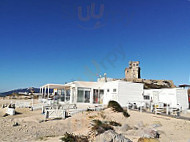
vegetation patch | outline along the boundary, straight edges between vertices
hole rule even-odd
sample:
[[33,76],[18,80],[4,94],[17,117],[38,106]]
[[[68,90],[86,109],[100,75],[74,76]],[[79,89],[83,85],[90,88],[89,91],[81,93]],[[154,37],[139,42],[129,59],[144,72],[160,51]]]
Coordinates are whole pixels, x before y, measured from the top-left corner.
[[98,116],[94,115],[93,116],[89,116],[89,119],[93,119]]
[[72,134],[66,132],[64,135],[65,136],[60,139],[64,142],[89,142],[87,137],[85,136],[79,136]]
[[103,111],[100,113],[101,118],[104,119],[106,118],[106,116]]
[[129,113],[127,111],[123,111],[123,115],[126,117],[130,117]]
[[109,124],[113,126],[123,126],[121,124],[115,121],[110,121]]
[[109,101],[108,106],[109,109],[110,107],[113,111],[118,112],[122,112],[125,117],[130,117],[130,116],[127,111],[123,109],[119,103],[115,101]]
[[99,120],[93,120],[92,129],[92,131],[96,132],[96,136],[97,135],[101,134],[108,130],[114,130],[114,128],[110,125],[105,122],[103,122]]

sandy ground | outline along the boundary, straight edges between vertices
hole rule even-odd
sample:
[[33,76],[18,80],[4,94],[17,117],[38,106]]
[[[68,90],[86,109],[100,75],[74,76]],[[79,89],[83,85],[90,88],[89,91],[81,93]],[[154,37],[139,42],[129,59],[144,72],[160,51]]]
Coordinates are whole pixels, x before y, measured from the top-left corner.
[[[164,116],[150,114],[137,112],[133,111],[129,111],[130,117],[126,119],[121,113],[117,113],[113,112],[109,109],[103,111],[97,112],[85,112],[77,114],[71,117],[64,120],[52,120],[45,122],[41,122],[44,120],[44,116],[39,109],[39,111],[31,111],[25,108],[20,108],[15,110],[21,114],[19,114],[14,116],[10,116],[2,117],[6,109],[0,109],[0,141],[13,142],[17,141],[20,142],[26,141],[24,142],[35,141],[40,142],[44,141],[49,142],[58,142],[63,135],[67,132],[72,133],[79,135],[89,135],[90,128],[90,124],[92,120],[97,119],[108,121],[112,120],[118,122],[122,124],[127,124],[131,127],[136,126],[139,122],[144,124],[145,127],[149,127],[153,124],[158,123],[162,125],[156,129],[161,133],[159,141],[164,142],[190,142],[190,121],[181,120]],[[136,130],[133,129],[124,133],[125,136],[135,142],[137,141],[140,135],[136,134]],[[115,127],[115,132],[121,133],[119,127]],[[13,127],[16,122],[20,125]]]

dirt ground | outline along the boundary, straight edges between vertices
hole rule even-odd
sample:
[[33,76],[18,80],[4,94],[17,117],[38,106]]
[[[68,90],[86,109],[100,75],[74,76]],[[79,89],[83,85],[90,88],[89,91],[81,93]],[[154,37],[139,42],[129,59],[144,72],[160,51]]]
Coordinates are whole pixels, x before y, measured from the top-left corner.
[[[190,142],[190,121],[182,120],[177,119],[164,116],[157,115],[144,113],[133,111],[129,111],[130,116],[129,118],[125,118],[122,113],[116,113],[109,109],[97,112],[82,112],[64,120],[50,120],[44,123],[44,116],[41,112],[41,110],[35,111],[31,111],[26,108],[17,108],[16,111],[20,113],[14,116],[10,116],[2,117],[6,110],[1,108],[0,111],[0,141],[5,142],[21,142],[26,141],[24,142],[35,141],[40,142],[44,141],[49,142],[56,142],[60,141],[60,139],[66,132],[73,133],[77,135],[89,135],[90,129],[91,124],[92,120],[97,119],[107,121],[114,121],[118,122],[122,124],[127,124],[131,127],[136,126],[139,122],[143,124],[146,128],[158,122],[161,126],[156,128],[161,134],[159,138],[160,142]],[[123,135],[131,140],[135,142],[139,139],[139,135],[135,132],[137,131],[133,129],[132,130],[126,131]],[[117,133],[121,133],[119,127],[114,127]],[[14,126],[16,124],[19,126]]]

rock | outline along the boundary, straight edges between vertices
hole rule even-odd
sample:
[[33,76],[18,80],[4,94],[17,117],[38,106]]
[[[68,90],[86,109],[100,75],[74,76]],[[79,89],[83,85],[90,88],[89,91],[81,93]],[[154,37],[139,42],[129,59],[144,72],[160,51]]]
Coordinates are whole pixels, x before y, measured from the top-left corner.
[[15,122],[13,125],[13,127],[19,126],[18,122]]
[[139,130],[138,134],[140,137],[147,138],[159,138],[160,134],[155,130],[150,128],[145,128],[140,130]]
[[176,87],[172,80],[159,80],[145,79],[122,79],[126,81],[131,81],[137,83],[143,83],[144,85],[144,89],[154,89],[169,88],[174,88]]
[[162,125],[160,121],[154,121],[152,125],[151,124],[152,128],[154,128],[161,127]]
[[125,132],[132,129],[128,124],[126,124],[122,125],[122,127],[120,129],[121,132]]
[[151,125],[153,129],[154,128],[161,127],[162,125],[158,123],[153,124]]
[[97,137],[96,136],[96,141],[99,142],[132,142],[130,139],[126,138],[122,135],[121,134],[117,134],[116,132],[112,130],[109,130],[105,132],[104,133]]
[[137,140],[139,141],[137,142],[159,142],[159,140],[158,139],[148,138],[141,138]]
[[136,125],[135,126],[137,129],[145,127],[144,123],[141,121]]

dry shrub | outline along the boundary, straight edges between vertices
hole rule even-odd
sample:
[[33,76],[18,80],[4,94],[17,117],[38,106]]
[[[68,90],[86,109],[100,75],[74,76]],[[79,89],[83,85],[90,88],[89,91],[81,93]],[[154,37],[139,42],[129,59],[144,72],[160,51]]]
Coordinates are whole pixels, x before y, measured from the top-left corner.
[[124,110],[118,102],[114,101],[109,101],[108,106],[108,108],[112,108],[113,111],[118,112],[122,112],[125,117],[130,117],[130,116],[127,111]]
[[97,135],[101,134],[108,130],[114,130],[114,128],[110,125],[99,120],[93,120],[92,129],[92,131],[96,132],[96,136]]
[[66,132],[64,135],[65,136],[60,139],[64,142],[89,142],[87,137],[85,136],[79,136],[72,134]]

